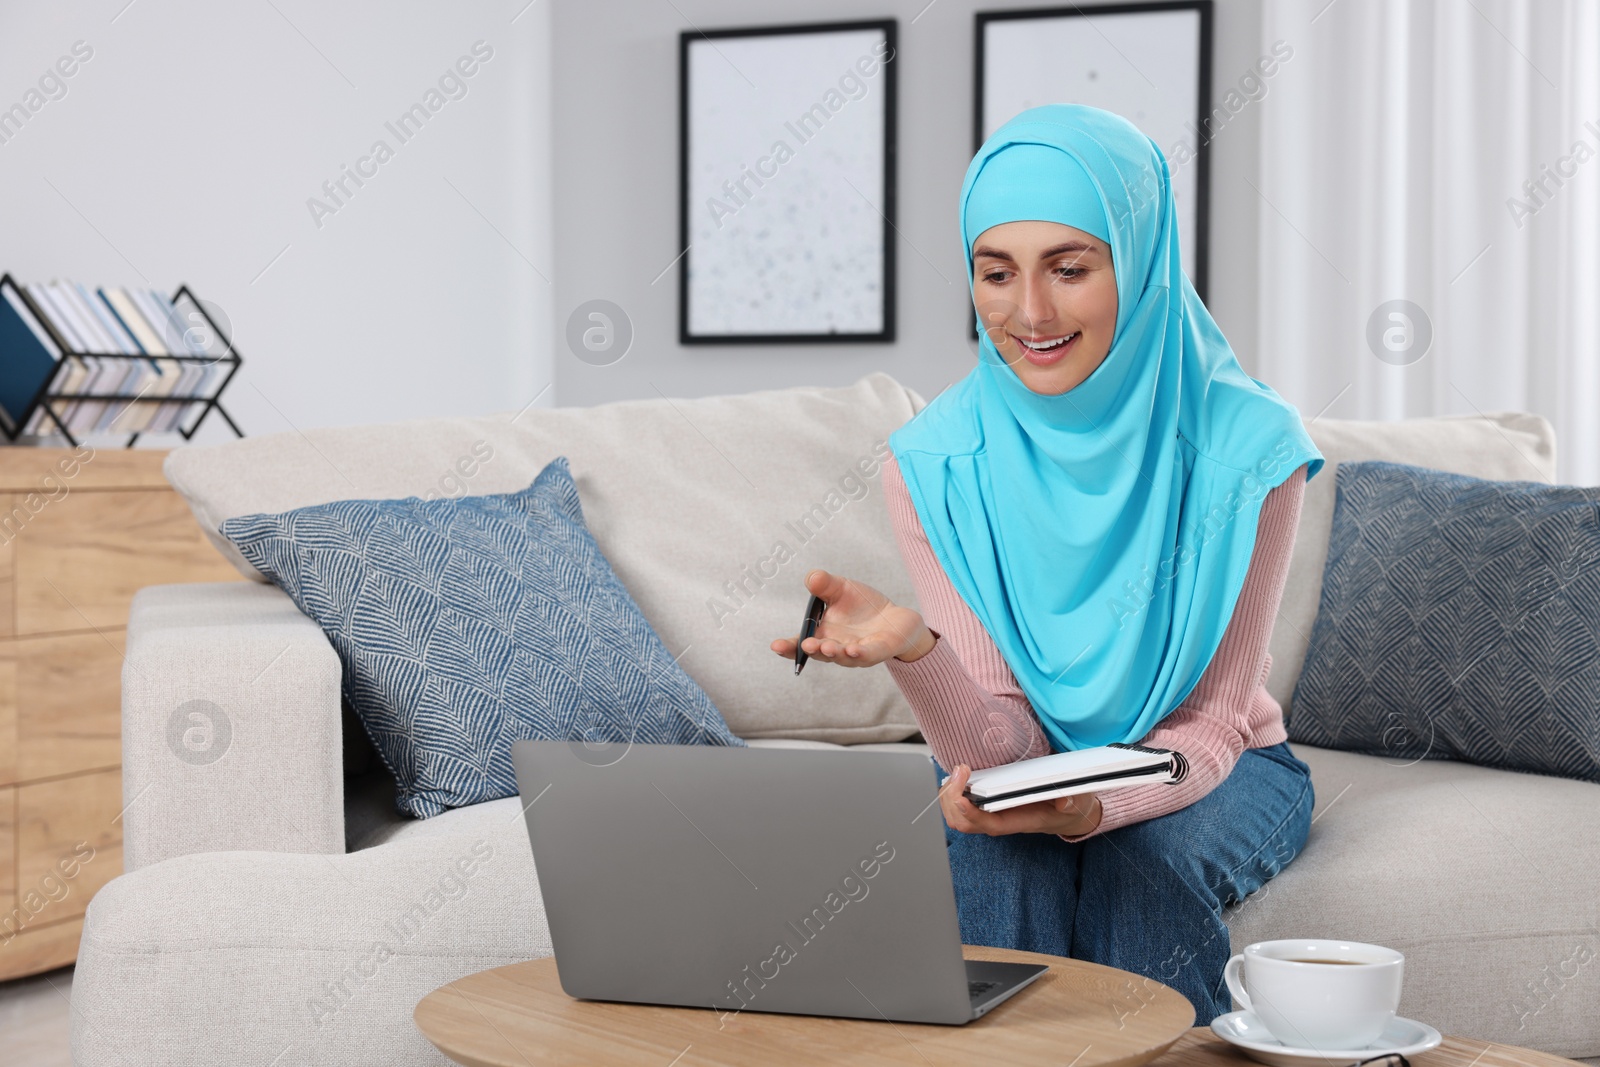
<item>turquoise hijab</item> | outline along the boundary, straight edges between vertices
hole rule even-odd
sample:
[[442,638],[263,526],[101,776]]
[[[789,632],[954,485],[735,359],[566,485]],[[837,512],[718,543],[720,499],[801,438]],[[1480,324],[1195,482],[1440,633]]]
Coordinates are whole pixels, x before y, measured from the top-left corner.
[[1155,143],[1118,115],[1082,105],[1051,105],[1025,110],[990,137],[968,167],[961,195],[961,224],[971,285],[973,240],[991,226],[1020,219],[1058,222],[1095,234],[1110,245],[1119,301],[1112,345],[1102,364],[1077,387],[1056,396],[1033,393],[999,354],[980,323],[978,365],[888,438],[923,526],[945,573],[997,644],[1057,751],[1140,740],[1194,688],[1222,640],[1250,563],[1262,500],[1304,462],[1313,477],[1324,463],[1294,407],[1246,373],[1182,270],[1174,201],[1167,164]]

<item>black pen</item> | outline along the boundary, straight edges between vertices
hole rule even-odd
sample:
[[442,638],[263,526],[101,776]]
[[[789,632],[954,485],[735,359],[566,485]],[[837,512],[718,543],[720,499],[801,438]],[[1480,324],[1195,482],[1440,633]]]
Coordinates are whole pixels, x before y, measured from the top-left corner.
[[795,669],[794,674],[798,675],[809,658],[807,653],[801,647],[806,638],[814,636],[826,606],[818,595],[812,594],[808,603],[803,621],[801,633],[796,645]]

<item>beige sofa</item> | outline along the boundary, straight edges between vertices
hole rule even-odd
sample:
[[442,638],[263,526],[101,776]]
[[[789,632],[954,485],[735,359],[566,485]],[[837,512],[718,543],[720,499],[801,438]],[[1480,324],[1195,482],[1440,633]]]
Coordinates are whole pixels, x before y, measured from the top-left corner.
[[[341,713],[337,659],[319,628],[265,583],[150,587],[133,604],[123,682],[127,873],[103,889],[89,909],[74,988],[73,1047],[77,1064],[443,1064],[410,1021],[413,1005],[434,987],[466,973],[550,953],[535,869],[514,797],[411,822],[396,816],[366,741]],[[650,621],[742,737],[767,745],[906,745],[916,728],[887,671],[810,670],[797,680],[767,642],[792,631],[805,600],[800,578],[814,565],[842,572],[915,604],[880,497],[877,468],[888,434],[922,407],[922,399],[881,373],[847,387],[797,389],[280,434],[173,453],[166,472],[209,530],[226,517],[337,499],[520,490],[556,454],[568,455],[593,533]],[[1228,917],[1234,945],[1285,935],[1334,936],[1392,944],[1408,954],[1403,1013],[1452,1032],[1577,1056],[1600,1056],[1600,968],[1593,964],[1600,865],[1600,786],[1442,762],[1417,763],[1297,747],[1316,775],[1317,815],[1304,855]],[[1330,464],[1309,487],[1287,592],[1273,640],[1270,688],[1287,704],[1315,615],[1339,459],[1388,458],[1493,478],[1553,478],[1552,430],[1538,417],[1509,413],[1385,424],[1317,420],[1310,429]]]

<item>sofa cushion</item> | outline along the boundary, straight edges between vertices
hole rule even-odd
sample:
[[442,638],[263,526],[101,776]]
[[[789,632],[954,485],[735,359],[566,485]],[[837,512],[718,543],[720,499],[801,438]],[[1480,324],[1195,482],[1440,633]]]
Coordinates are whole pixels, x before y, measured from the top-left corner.
[[528,409],[495,415],[288,432],[175,450],[165,461],[166,476],[190,504],[201,524],[249,574],[251,569],[215,531],[226,518],[349,499],[494,493],[521,490],[556,454],[569,457],[590,531],[648,621],[741,737],[798,737],[844,742],[898,741],[917,730],[910,709],[886,671],[809,670],[796,679],[790,662],[769,651],[772,638],[796,633],[808,597],[802,576],[814,566],[836,571],[876,587],[900,604],[917,604],[876,485],[889,434],[923,406],[919,396],[879,372],[846,387],[785,389],[679,400],[656,397],[583,408]]
[[556,457],[523,492],[441,500],[351,500],[226,520],[221,532],[322,627],[342,661],[343,691],[399,786],[395,801],[404,812],[423,817],[517,793],[511,743],[525,739],[674,744],[741,745],[701,688],[683,672],[622,586],[588,531],[565,457]]
[[1306,486],[1302,510],[1278,618],[1268,647],[1272,662],[1266,689],[1288,712],[1292,712],[1292,692],[1302,668],[1318,605],[1334,510],[1337,464],[1357,460],[1390,460],[1488,479],[1523,479],[1553,482],[1556,476],[1555,433],[1549,422],[1541,416],[1515,412],[1493,412],[1482,415],[1422,418],[1385,422],[1314,418],[1306,426],[1327,464]]
[[1295,742],[1401,758],[1456,759],[1489,766],[1600,782],[1600,489],[1478,479],[1389,461],[1345,463],[1337,471],[1337,502],[1320,604],[1287,730]]
[[1600,935],[1597,931],[1597,895],[1600,891],[1600,785],[1442,761],[1409,762],[1294,744],[1294,753],[1311,767],[1317,805],[1304,851],[1265,886],[1225,913],[1234,952],[1255,941],[1295,937],[1339,938],[1393,946],[1408,957],[1400,1013],[1451,1034],[1529,1047],[1568,1056],[1600,1056],[1600,1029],[1595,1024],[1596,983],[1600,981]]
[[[1595,926],[1600,849],[1591,828],[1600,821],[1600,785],[1452,763],[1400,761],[1298,745],[1293,752],[1310,766],[1317,800],[1311,833],[1304,851],[1262,888],[1224,913],[1234,952],[1255,941],[1292,937],[1335,937],[1391,945],[1408,955],[1401,1013],[1451,1033],[1574,1056],[1600,1055],[1600,1032],[1591,1021],[1595,975],[1600,975],[1600,939]],[[423,839],[470,840],[522,825],[516,800],[505,800],[453,811],[425,822],[391,819],[385,828],[368,827],[367,845]],[[752,747],[823,748],[835,746],[793,741],[756,741]]]
[[[346,823],[349,830],[349,847],[352,851],[415,838],[449,834],[466,834],[480,832],[508,819],[515,820],[520,827],[520,805],[514,800],[490,802],[447,812],[437,818],[420,821],[396,817],[388,800],[393,790],[392,783],[374,778],[365,781],[360,789],[348,791],[346,799]],[[749,742],[749,747],[761,748],[839,751],[841,746],[827,742],[793,739],[758,739]],[[870,743],[848,746],[843,750],[855,752],[913,752],[931,758],[931,749],[919,741],[918,742]]]

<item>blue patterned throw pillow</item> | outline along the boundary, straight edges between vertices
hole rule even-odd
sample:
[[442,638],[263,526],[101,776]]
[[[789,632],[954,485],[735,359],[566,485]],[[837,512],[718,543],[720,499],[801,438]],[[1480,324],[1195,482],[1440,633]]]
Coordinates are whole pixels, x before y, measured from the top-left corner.
[[1337,469],[1335,511],[1320,603],[1304,666],[1294,693],[1288,731],[1292,741],[1401,759],[1454,759],[1486,766],[1600,782],[1600,489],[1480,479],[1395,462],[1353,462]]
[[680,668],[613,571],[587,527],[566,457],[557,457],[521,492],[450,499],[351,500],[226,520],[220,531],[326,632],[342,663],[344,693],[398,783],[397,807],[419,818],[517,793],[510,751],[514,740],[530,739],[742,746],[706,693]]

